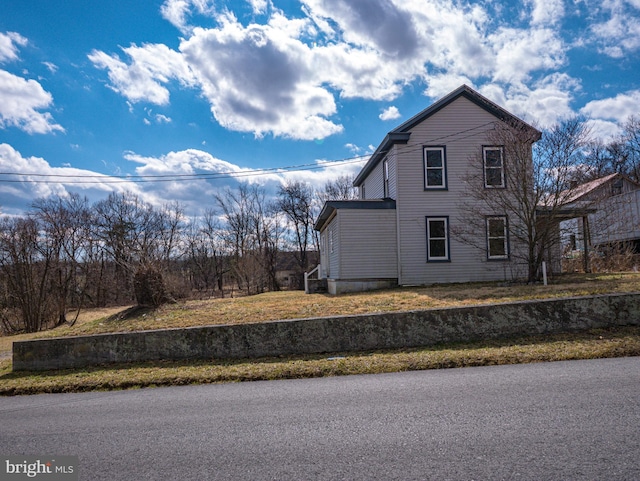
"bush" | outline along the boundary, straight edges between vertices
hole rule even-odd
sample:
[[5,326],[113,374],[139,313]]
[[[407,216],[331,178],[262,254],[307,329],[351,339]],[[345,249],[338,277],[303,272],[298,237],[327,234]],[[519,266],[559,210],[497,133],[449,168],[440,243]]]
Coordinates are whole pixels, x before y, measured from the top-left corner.
[[164,282],[163,277],[160,271],[154,267],[150,266],[146,266],[138,269],[134,276],[134,290],[137,303],[140,306],[157,307],[169,301]]

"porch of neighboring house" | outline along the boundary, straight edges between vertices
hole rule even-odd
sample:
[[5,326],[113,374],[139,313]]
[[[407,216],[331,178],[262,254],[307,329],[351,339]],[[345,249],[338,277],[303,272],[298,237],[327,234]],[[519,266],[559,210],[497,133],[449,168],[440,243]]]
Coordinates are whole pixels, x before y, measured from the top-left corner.
[[621,270],[630,268],[637,269],[640,262],[640,200],[640,184],[618,173],[614,173],[576,186],[567,192],[567,202],[564,208],[590,207],[587,217],[563,220],[561,225],[563,238],[563,267],[566,271]]
[[[591,268],[590,255],[592,248],[591,232],[589,219],[589,215],[594,214],[597,210],[593,208],[571,208],[549,209],[542,207],[538,207],[536,214],[540,222],[553,222],[557,224],[556,233],[557,238],[553,239],[550,247],[545,248],[545,260],[551,273],[559,273],[563,271],[563,260],[566,256],[565,247],[568,242],[574,242],[576,250],[581,250],[582,269],[587,273],[591,272]],[[563,239],[562,222],[573,221],[579,225],[579,229],[582,234],[579,239],[577,236],[572,239]]]

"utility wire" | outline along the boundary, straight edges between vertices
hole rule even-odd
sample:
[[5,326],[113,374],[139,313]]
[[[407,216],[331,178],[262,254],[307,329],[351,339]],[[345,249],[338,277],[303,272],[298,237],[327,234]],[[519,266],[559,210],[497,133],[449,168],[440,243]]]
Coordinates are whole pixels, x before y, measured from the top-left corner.
[[[16,176],[25,177],[29,179],[8,179],[0,178],[0,183],[21,183],[25,182],[42,184],[61,183],[73,185],[80,184],[108,184],[131,183],[167,182],[202,180],[213,180],[232,177],[247,177],[268,175],[273,173],[317,170],[359,163],[369,159],[370,155],[322,161],[314,163],[252,170],[231,171],[208,173],[177,174],[135,175],[109,175],[105,174],[85,175],[28,173],[24,172],[0,172],[0,176]],[[424,145],[452,138],[460,140],[490,131],[495,128],[495,121],[490,121],[482,125],[438,137],[433,138],[417,143],[407,143],[399,147],[404,153],[422,150]],[[386,150],[379,153],[385,155]],[[32,178],[40,178],[44,180],[36,180]]]
[[[319,163],[251,170],[231,171],[208,173],[180,174],[136,175],[105,175],[44,174],[12,172],[0,172],[0,176],[5,175],[29,177],[29,179],[0,179],[0,183],[20,183],[25,182],[47,184],[55,183],[74,184],[106,184],[185,181],[200,180],[212,180],[231,177],[242,177],[261,176],[281,172],[306,171],[323,169],[364,162],[368,158],[366,156],[348,159],[327,161]],[[32,180],[31,177],[39,177],[45,180]],[[52,180],[54,179],[69,179],[67,180]]]

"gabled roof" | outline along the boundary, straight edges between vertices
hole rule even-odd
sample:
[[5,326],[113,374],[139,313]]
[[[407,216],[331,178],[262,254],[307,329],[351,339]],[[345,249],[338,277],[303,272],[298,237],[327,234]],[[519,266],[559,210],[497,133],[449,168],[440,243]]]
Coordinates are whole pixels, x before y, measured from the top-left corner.
[[[569,204],[578,201],[584,197],[616,179],[621,179],[625,177],[621,174],[617,173],[613,173],[604,177],[579,185],[561,193],[560,198],[563,199],[563,204]],[[630,182],[636,183],[630,179],[626,179]]]
[[372,155],[367,163],[354,180],[354,186],[359,186],[374,168],[384,157],[391,147],[397,143],[406,144],[409,140],[411,133],[411,129],[453,102],[459,98],[464,97],[506,123],[519,126],[532,132],[534,141],[540,140],[541,132],[496,104],[466,85],[458,88],[388,133],[383,141]]
[[392,199],[386,198],[384,199],[356,200],[332,201],[327,201],[324,206],[314,225],[315,230],[320,231],[324,226],[332,217],[335,211],[339,209],[356,209],[360,210],[367,209],[396,209],[396,202]]

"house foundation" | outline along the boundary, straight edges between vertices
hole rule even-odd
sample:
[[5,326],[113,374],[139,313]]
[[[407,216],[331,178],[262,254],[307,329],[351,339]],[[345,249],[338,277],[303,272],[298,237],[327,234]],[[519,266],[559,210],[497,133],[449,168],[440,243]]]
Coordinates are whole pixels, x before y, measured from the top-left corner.
[[396,277],[392,279],[327,279],[327,292],[332,295],[356,292],[393,288],[398,286],[398,281]]

